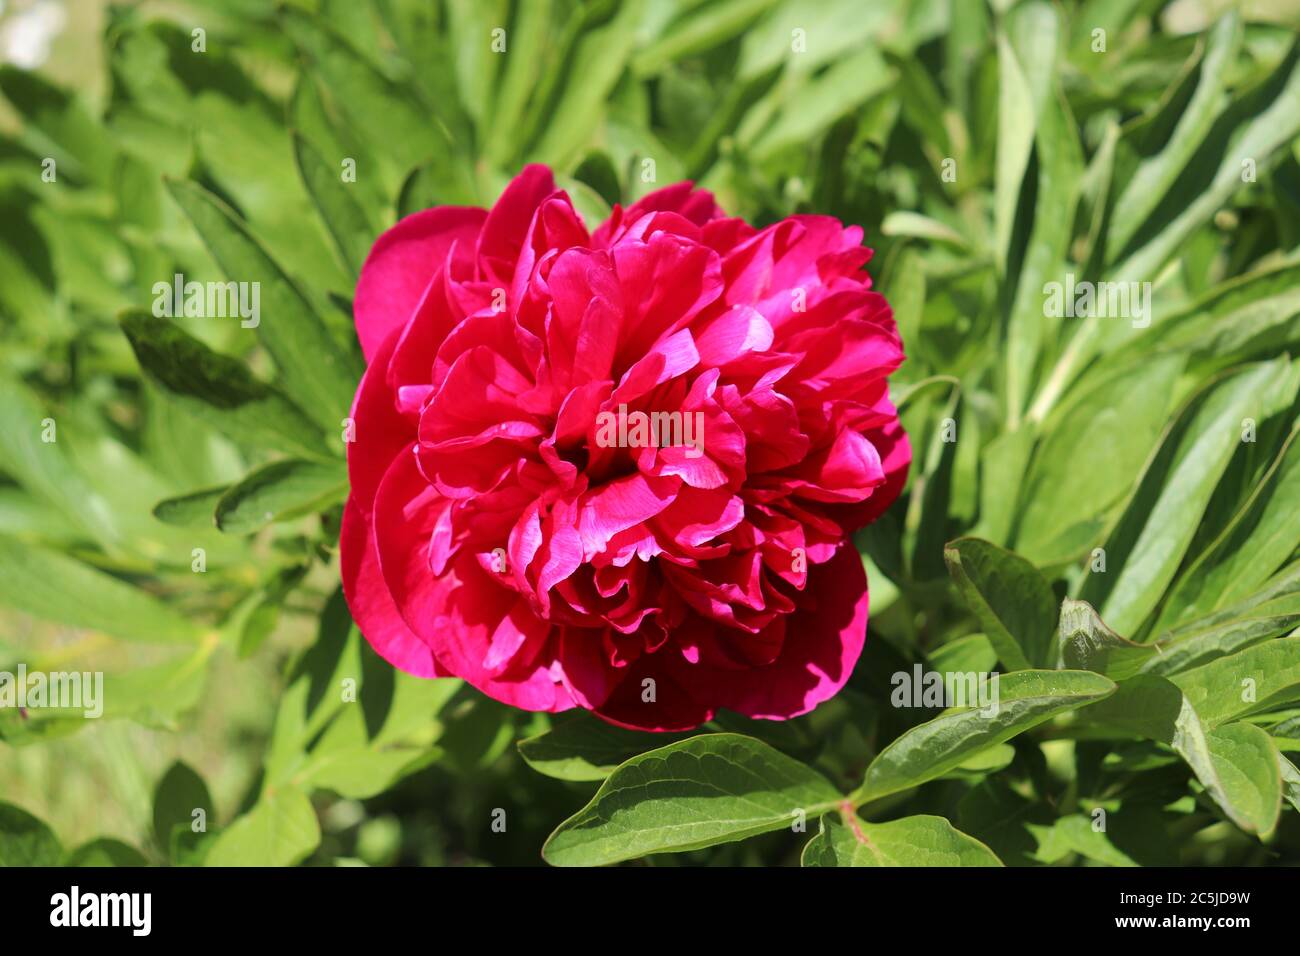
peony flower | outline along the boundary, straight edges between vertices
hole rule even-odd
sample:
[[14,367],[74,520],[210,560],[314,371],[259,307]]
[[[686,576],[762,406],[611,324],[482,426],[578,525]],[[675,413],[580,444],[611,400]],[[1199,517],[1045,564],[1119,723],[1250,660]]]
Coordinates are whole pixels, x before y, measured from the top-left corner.
[[459,676],[491,697],[525,710],[556,712],[580,706],[619,726],[651,730],[692,729],[723,708],[758,718],[781,719],[805,713],[843,687],[864,645],[868,582],[849,535],[878,516],[900,492],[912,454],[886,386],[904,356],[890,309],[862,269],[870,256],[859,229],[822,216],[793,216],[761,230],[723,214],[709,193],[684,182],[652,193],[589,232],[547,167],[525,167],[491,210],[444,206],[410,215],[378,238],[361,272],[355,299],[356,330],[369,365],[356,394],[348,459],[351,487],[341,532],[342,578],[351,613],[375,651],[397,667],[419,676]]

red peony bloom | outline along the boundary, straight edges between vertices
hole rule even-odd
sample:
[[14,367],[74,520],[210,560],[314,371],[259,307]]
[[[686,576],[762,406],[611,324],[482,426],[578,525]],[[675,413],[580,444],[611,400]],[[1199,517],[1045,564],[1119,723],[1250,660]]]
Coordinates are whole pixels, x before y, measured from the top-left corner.
[[615,724],[650,730],[691,729],[722,709],[777,720],[806,712],[844,685],[864,645],[868,586],[849,534],[878,516],[901,490],[912,453],[887,392],[887,377],[904,358],[889,306],[870,286],[861,231],[826,216],[795,216],[761,230],[723,214],[709,193],[683,183],[656,191],[589,233],[546,167],[528,166],[490,210],[447,206],[409,215],[377,240],[360,275],[355,302],[357,331],[369,365],[355,398],[348,460],[351,483],[341,540],[343,584],[354,618],[376,652],[417,676],[459,676],[498,700],[529,710],[584,708]]

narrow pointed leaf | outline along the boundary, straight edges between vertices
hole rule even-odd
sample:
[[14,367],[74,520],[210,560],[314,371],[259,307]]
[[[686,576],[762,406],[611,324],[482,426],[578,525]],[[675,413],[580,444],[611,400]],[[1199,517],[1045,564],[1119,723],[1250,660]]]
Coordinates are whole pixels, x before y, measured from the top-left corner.
[[1176,584],[1155,628],[1156,634],[1222,608],[1256,590],[1275,572],[1300,545],[1300,442],[1294,430],[1275,461],[1230,526],[1208,551],[1195,562]]
[[215,506],[216,526],[227,533],[249,534],[273,522],[288,520],[322,510],[346,497],[348,482],[346,468],[342,462],[313,462],[289,459],[271,463],[252,472],[225,492]]
[[1216,486],[1240,444],[1241,423],[1244,418],[1265,419],[1277,384],[1289,367],[1285,357],[1274,362],[1254,366],[1216,386],[1165,443],[1155,467],[1148,470],[1138,494],[1130,504],[1124,519],[1106,543],[1107,572],[1089,576],[1080,596],[1094,604],[1110,626],[1120,633],[1134,633],[1156,606],[1183,559]]
[[328,457],[323,434],[298,406],[275,388],[256,379],[243,362],[215,352],[170,321],[141,311],[124,314],[120,322],[142,369],[151,381],[188,410],[238,442],[300,453],[317,458]]
[[38,618],[98,632],[109,633],[123,640],[151,643],[192,643],[200,637],[201,629],[188,618],[140,589],[61,553],[0,536],[0,603]]
[[316,148],[299,133],[293,136],[296,162],[305,187],[325,224],[342,263],[354,280],[357,276],[376,235],[362,208],[349,190],[349,184],[342,179],[340,167],[330,165]]
[[311,419],[332,430],[347,416],[361,369],[357,360],[337,347],[320,316],[292,279],[283,271],[234,211],[212,194],[195,183],[168,180],[168,188],[225,274],[225,281],[259,283],[259,314],[254,331],[279,367],[286,393],[301,405]]
[[1117,685],[1105,677],[1091,672],[1026,670],[999,676],[996,705],[982,709],[977,705],[950,709],[934,719],[907,730],[882,751],[869,765],[862,785],[852,798],[858,804],[925,783],[964,763],[979,752],[1004,742],[1055,716],[1094,703],[1114,693]]
[[1265,604],[1250,616],[1239,618],[1211,626],[1202,631],[1185,632],[1153,645],[1157,653],[1142,666],[1142,672],[1167,676],[1191,669],[1226,656],[1251,645],[1280,635],[1300,625],[1300,603],[1283,597],[1282,602],[1293,605],[1275,614],[1268,613],[1271,605]]

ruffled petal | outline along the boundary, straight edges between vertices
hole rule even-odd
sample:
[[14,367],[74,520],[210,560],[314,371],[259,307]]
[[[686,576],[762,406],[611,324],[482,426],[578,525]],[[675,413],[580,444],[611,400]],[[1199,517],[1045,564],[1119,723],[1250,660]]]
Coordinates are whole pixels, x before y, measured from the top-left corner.
[[407,326],[434,275],[442,269],[453,246],[467,250],[472,247],[487,217],[481,208],[444,206],[415,213],[404,218],[378,238],[367,257],[359,277],[353,305],[357,333],[364,354],[369,361],[390,334]]

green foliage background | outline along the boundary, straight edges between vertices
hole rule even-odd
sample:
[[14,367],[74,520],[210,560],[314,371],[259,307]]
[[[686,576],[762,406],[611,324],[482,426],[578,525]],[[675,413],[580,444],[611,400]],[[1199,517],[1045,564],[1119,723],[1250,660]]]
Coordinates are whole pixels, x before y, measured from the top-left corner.
[[[45,71],[0,70],[0,669],[105,671],[106,719],[0,709],[0,863],[535,864],[646,863],[857,865],[1296,864],[1300,859],[1300,466],[1295,343],[1300,340],[1300,17],[1290,0],[1244,4],[1110,0],[1055,4],[1034,0],[587,0],[217,0],[109,5],[77,1]],[[440,203],[488,204],[526,161],[548,162],[590,221],[658,186],[693,177],[756,224],[808,210],[862,225],[910,353],[894,391],[917,454],[906,496],[858,540],[872,583],[869,645],[847,689],[809,716],[778,724],[724,715],[694,736],[617,731],[581,714],[554,719],[510,710],[451,680],[419,681],[384,666],[357,635],[337,590],[336,531],[346,484],[340,426],[362,365],[351,330],[350,290],[372,238],[406,212]],[[149,316],[153,285],[179,271],[192,280],[262,281],[263,324]],[[1002,671],[1000,715],[890,706],[891,675],[918,665],[938,671]],[[1065,277],[1153,283],[1151,323],[1044,317],[1042,288]],[[357,182],[340,182],[342,159],[356,160]],[[491,52],[495,27],[507,29],[507,52]]]

